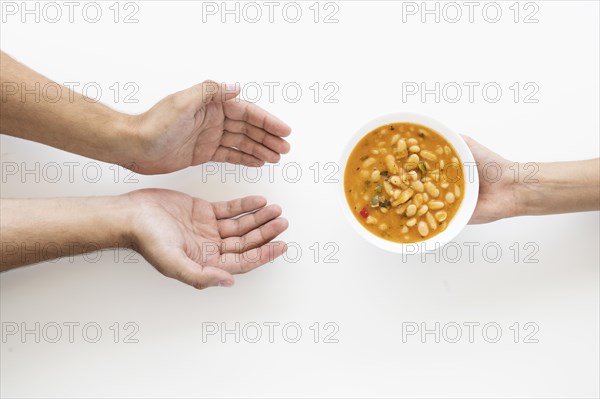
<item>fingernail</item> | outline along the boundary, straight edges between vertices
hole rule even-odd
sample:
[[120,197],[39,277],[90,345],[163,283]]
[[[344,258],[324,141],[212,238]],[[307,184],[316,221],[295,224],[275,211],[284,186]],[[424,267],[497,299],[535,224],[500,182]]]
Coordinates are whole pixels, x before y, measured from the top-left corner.
[[221,287],[229,287],[233,286],[233,282],[231,281],[220,281],[218,285]]
[[225,86],[227,91],[236,91],[238,86],[237,83],[226,83],[226,85]]

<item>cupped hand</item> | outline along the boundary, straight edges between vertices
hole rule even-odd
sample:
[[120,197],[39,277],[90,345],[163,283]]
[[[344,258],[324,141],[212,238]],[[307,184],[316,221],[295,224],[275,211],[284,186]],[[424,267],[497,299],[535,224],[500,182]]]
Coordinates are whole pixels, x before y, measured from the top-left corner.
[[230,87],[210,81],[202,83],[168,96],[146,112],[132,119],[134,142],[139,143],[132,150],[133,159],[128,160],[129,167],[137,173],[146,174],[158,174],[167,173],[208,162],[225,162],[250,166],[262,166],[265,162],[274,163],[279,161],[281,156],[290,150],[290,144],[282,138],[290,135],[291,129],[285,123],[256,105],[237,98],[239,91],[238,86]]
[[233,275],[247,272],[271,261],[285,252],[287,247],[284,242],[272,240],[288,228],[288,221],[281,217],[281,208],[276,205],[266,206],[266,200],[258,195],[225,202],[212,203],[175,191],[156,189],[145,189],[132,192],[125,195],[135,209],[131,218],[133,247],[161,273],[199,289],[214,286],[231,286],[234,282]]
[[475,211],[469,223],[474,224],[489,223],[504,218],[515,216],[517,213],[518,204],[517,199],[517,182],[514,178],[514,174],[510,169],[512,163],[489,149],[468,136],[462,136],[470,148],[476,162],[480,181],[479,196]]

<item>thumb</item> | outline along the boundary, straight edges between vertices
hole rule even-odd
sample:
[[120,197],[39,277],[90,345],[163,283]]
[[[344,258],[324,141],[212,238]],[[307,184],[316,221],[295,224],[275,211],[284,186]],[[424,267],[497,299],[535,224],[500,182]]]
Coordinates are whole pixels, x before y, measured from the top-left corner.
[[472,146],[480,145],[478,142],[468,135],[462,134],[461,136],[465,142],[466,142],[469,147],[474,147]]
[[208,80],[191,87],[187,90],[192,98],[192,100],[197,108],[201,108],[212,101],[217,102],[224,102],[232,99],[238,96],[240,92],[239,84],[232,84],[218,83],[214,81]]

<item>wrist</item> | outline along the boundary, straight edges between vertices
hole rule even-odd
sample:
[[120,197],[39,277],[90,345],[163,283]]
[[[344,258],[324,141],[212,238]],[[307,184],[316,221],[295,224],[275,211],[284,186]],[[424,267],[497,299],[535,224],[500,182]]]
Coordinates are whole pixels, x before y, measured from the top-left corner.
[[513,190],[515,197],[515,216],[523,216],[540,214],[540,207],[543,203],[543,186],[540,184],[539,175],[540,164],[529,162],[523,164],[519,163],[515,163],[515,168],[518,172],[513,181]]
[[99,217],[106,222],[105,231],[109,232],[111,245],[118,248],[125,248],[134,249],[135,245],[135,236],[133,228],[133,221],[135,213],[135,206],[127,195],[120,195],[113,197],[108,197]]
[[502,178],[497,182],[491,184],[500,184],[500,189],[496,191],[504,198],[501,199],[503,205],[499,207],[502,211],[500,219],[522,216],[529,214],[532,201],[531,199],[532,193],[529,187],[529,180],[524,177],[528,175],[524,169],[524,165],[517,162],[506,161],[502,163]]
[[136,160],[135,153],[140,146],[137,125],[137,116],[116,112],[109,125],[107,136],[109,137],[107,145],[109,152],[107,162],[119,165],[131,169]]
[[510,217],[525,216],[529,214],[530,202],[531,204],[530,197],[531,193],[530,193],[526,183],[520,181],[516,181],[512,183],[512,190],[514,197],[514,208],[512,214],[508,216]]

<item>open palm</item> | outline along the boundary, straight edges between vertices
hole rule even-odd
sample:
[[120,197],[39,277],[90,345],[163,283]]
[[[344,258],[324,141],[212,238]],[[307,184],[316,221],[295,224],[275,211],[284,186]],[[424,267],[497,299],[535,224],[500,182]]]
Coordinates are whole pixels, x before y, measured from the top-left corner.
[[132,161],[136,172],[144,174],[153,174],[166,173],[212,161],[255,166],[261,166],[266,162],[278,162],[281,154],[288,153],[290,145],[282,138],[290,134],[291,129],[280,120],[254,104],[236,98],[239,93],[239,89],[226,90],[223,86],[213,82],[207,81],[166,97],[147,112],[137,117],[135,124],[140,143]]
[[258,196],[247,197],[226,202],[211,203],[176,191],[153,189],[136,191],[127,194],[138,209],[132,221],[135,247],[156,269],[166,276],[176,279],[199,289],[217,285],[226,286],[233,286],[233,274],[244,273],[264,264],[283,254],[287,248],[284,242],[271,241],[288,227],[287,220],[280,218],[281,210],[277,205],[266,206],[266,200]]

